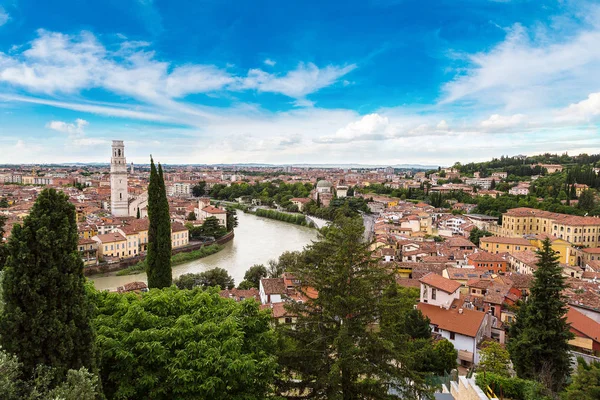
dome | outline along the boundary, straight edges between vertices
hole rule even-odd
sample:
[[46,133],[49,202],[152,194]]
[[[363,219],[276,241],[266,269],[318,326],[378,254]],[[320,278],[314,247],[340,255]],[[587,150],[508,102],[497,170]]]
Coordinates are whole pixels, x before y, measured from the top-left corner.
[[323,180],[318,181],[316,188],[331,188],[333,186],[329,181]]

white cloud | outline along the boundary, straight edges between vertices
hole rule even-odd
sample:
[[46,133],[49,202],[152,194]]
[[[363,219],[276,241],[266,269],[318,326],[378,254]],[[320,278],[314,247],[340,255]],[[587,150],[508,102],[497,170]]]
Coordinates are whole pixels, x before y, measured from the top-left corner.
[[88,32],[72,35],[38,30],[38,37],[31,42],[28,48],[20,46],[15,50],[27,49],[9,54],[0,53],[0,82],[27,89],[31,92],[50,95],[63,94],[76,94],[85,89],[100,88],[141,101],[178,108],[172,100],[191,94],[227,90],[243,90],[250,89],[262,92],[280,93],[292,98],[302,100],[305,96],[335,83],[337,79],[354,69],[355,65],[341,67],[332,65],[321,68],[311,63],[300,63],[297,68],[281,76],[254,69],[250,70],[246,76],[233,76],[228,72],[213,65],[199,65],[195,64],[175,65],[157,59],[154,52],[148,50],[150,43],[137,41],[121,41],[117,50],[113,51],[106,47],[92,34]]
[[240,87],[244,89],[255,89],[260,92],[265,92],[280,93],[290,97],[300,99],[323,88],[334,84],[338,79],[347,74],[356,68],[355,64],[348,65],[343,67],[330,65],[324,68],[320,68],[312,63],[300,63],[296,69],[283,76],[279,76],[257,69],[250,70],[247,77],[242,80]]
[[66,102],[50,100],[33,97],[9,95],[4,95],[0,94],[0,99],[9,102],[18,102],[34,104],[46,105],[59,108],[90,113],[100,115],[114,117],[127,118],[151,121],[167,122],[172,121],[171,117],[148,111],[140,111],[135,109],[127,108],[122,105],[112,105],[88,103],[82,103]]
[[62,133],[67,134],[68,144],[72,146],[94,146],[108,144],[108,140],[96,138],[91,138],[86,136],[85,128],[89,125],[88,121],[78,118],[72,123],[54,120],[47,123],[46,128]]
[[444,120],[442,120],[437,124],[436,128],[441,131],[448,131],[449,129],[448,123]]
[[2,26],[8,22],[10,18],[9,14],[8,14],[2,6],[0,6],[0,26]]
[[557,119],[560,121],[588,121],[596,117],[600,116],[600,92],[596,93],[591,93],[586,99],[574,104],[570,104],[568,107],[557,112]]
[[53,130],[73,136],[81,136],[85,135],[84,129],[89,123],[88,121],[81,119],[76,119],[74,123],[70,123],[59,121],[54,120],[47,123],[46,127]]
[[454,102],[460,100],[471,101],[479,105],[497,105],[516,110],[547,106],[555,106],[568,99],[580,97],[590,92],[590,88],[600,89],[600,83],[596,78],[600,65],[600,25],[585,26],[572,35],[559,30],[549,30],[544,27],[530,30],[516,23],[508,32],[506,39],[488,51],[461,56],[468,64],[456,78],[442,87],[445,93],[442,103]]
[[481,127],[488,130],[500,130],[508,128],[511,128],[522,125],[526,119],[525,115],[521,114],[517,114],[506,116],[501,115],[497,114],[492,114],[489,118],[485,120],[480,123]]
[[264,60],[264,64],[269,65],[267,66],[272,66],[276,65],[276,61],[274,61],[272,60],[268,58]]

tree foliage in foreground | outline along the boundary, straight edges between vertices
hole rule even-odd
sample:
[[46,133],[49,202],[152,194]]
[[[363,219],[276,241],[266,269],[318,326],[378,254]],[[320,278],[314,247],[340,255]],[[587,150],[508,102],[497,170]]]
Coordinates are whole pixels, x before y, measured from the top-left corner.
[[31,376],[38,365],[55,368],[57,380],[64,377],[68,369],[93,368],[93,333],[89,322],[93,311],[86,294],[82,260],[78,251],[78,236],[74,206],[68,200],[68,196],[51,188],[40,193],[29,215],[25,219],[23,225],[15,225],[8,243],[8,259],[2,280],[4,309],[0,321],[0,344],[4,350],[18,357],[26,376]]
[[99,377],[91,373],[84,368],[77,370],[68,370],[65,378],[55,383],[57,370],[52,368],[40,365],[35,369],[33,378],[29,380],[22,379],[21,364],[16,356],[11,355],[0,349],[0,399],[5,400],[94,400],[101,395]]
[[483,371],[494,373],[503,376],[509,376],[509,372],[510,354],[503,346],[496,342],[488,342],[487,346],[480,351],[481,358],[480,367]]
[[268,314],[259,310],[259,304],[251,299],[237,304],[234,300],[221,298],[215,289],[180,290],[172,287],[139,295],[133,294],[122,295],[103,292],[98,294],[99,314],[95,321],[97,331],[102,380],[107,399],[136,399],[141,397],[160,400],[165,399],[266,399],[276,372],[275,341]]
[[510,329],[510,340],[507,346],[517,374],[520,378],[537,380],[554,392],[560,391],[570,374],[570,358],[568,341],[573,338],[566,319],[567,307],[566,299],[562,293],[566,285],[556,253],[551,247],[551,243],[547,238],[543,243],[542,249],[538,253],[538,268],[534,273],[534,279],[531,294],[526,302],[522,303],[516,316],[516,321]]
[[282,393],[289,391],[300,393],[306,398],[321,399],[385,399],[392,398],[415,399],[425,391],[420,375],[409,369],[409,347],[393,342],[376,328],[383,308],[383,291],[394,281],[391,273],[379,267],[372,258],[367,243],[362,242],[363,227],[361,219],[339,218],[334,224],[321,230],[318,241],[307,247],[300,262],[289,271],[304,284],[318,290],[318,298],[301,303],[290,303],[288,311],[298,316],[295,326],[280,325],[281,341],[282,348],[279,359],[283,374],[280,389]]
[[563,397],[566,400],[587,400],[600,399],[600,362],[594,362],[587,364],[583,359],[579,358],[578,361],[577,372],[573,378],[573,382],[567,387]]

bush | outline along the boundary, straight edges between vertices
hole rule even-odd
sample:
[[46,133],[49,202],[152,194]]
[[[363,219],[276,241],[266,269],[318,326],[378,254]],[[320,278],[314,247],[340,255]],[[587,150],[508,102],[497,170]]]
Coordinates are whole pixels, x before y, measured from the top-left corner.
[[495,395],[516,400],[541,400],[550,399],[550,397],[546,395],[546,391],[541,384],[535,381],[522,379],[515,377],[506,377],[492,373],[478,373],[476,376],[476,383],[482,390],[486,391],[487,385],[491,388]]

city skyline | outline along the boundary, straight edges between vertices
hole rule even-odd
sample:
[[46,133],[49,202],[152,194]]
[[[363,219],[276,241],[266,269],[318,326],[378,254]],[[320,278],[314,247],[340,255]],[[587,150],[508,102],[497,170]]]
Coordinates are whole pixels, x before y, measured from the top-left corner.
[[600,87],[596,72],[600,67],[600,6],[589,1],[439,1],[435,6],[408,0],[378,0],[340,4],[296,2],[277,7],[271,2],[162,3],[158,1],[90,2],[17,0],[0,4],[0,149],[0,164],[73,163],[107,163],[112,139],[126,141],[129,161],[147,165],[151,153],[164,164],[393,165],[404,164],[451,165],[456,161],[480,161],[503,155],[551,153],[599,153]]

